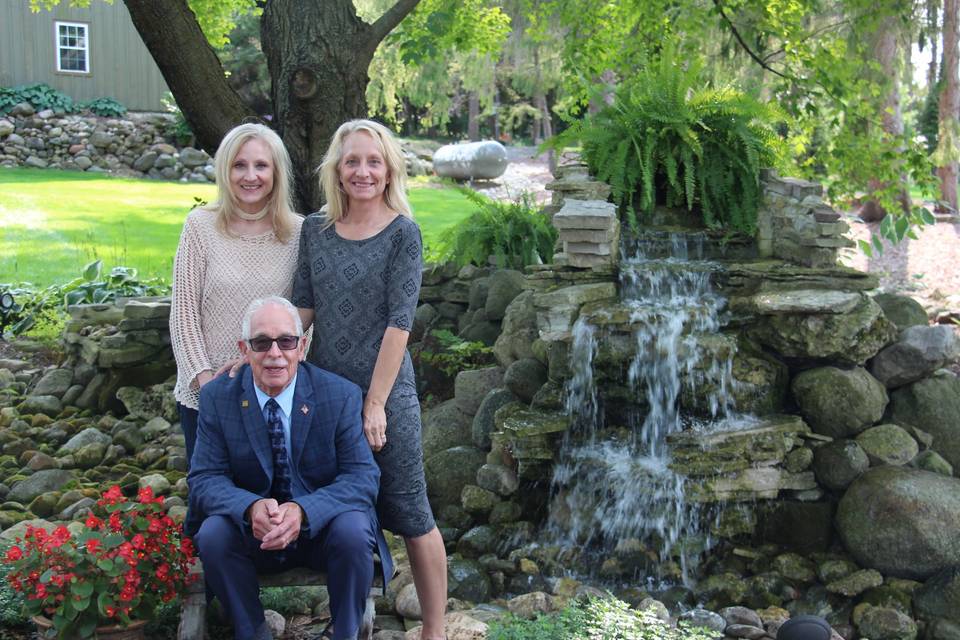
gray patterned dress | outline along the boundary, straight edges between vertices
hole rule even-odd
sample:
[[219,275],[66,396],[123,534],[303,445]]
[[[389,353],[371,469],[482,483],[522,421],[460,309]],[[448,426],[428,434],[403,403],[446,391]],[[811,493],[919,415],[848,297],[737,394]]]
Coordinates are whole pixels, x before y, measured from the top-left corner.
[[[351,380],[367,393],[386,328],[391,326],[408,331],[412,329],[422,276],[422,243],[419,227],[409,218],[398,216],[376,235],[364,240],[348,240],[339,236],[332,225],[324,229],[325,217],[317,212],[306,218],[301,231],[298,264],[291,299],[295,306],[314,310],[313,339],[308,361]],[[397,378],[385,404],[388,437],[386,445],[374,455],[381,471],[378,513],[383,527],[405,537],[416,537],[433,530],[435,523],[427,498],[422,456],[420,411],[411,359],[406,350]]]

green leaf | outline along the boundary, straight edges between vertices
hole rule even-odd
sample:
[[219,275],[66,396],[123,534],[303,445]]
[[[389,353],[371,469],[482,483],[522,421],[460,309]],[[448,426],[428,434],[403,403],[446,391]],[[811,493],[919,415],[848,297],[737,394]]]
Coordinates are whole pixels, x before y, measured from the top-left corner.
[[114,570],[115,564],[112,559],[102,558],[97,561],[97,567],[106,572],[111,572]]
[[102,260],[97,260],[90,263],[84,267],[83,274],[83,278],[88,282],[93,282],[99,277],[102,266]]
[[902,240],[904,236],[909,228],[909,220],[905,216],[901,216],[897,218],[895,223],[896,235],[898,241]]
[[86,615],[82,621],[81,621],[78,629],[78,633],[81,638],[92,638],[99,620]]
[[73,605],[78,612],[82,612],[89,608],[91,602],[91,598],[87,597],[82,599],[78,601],[75,601]]
[[45,584],[49,582],[54,573],[53,569],[48,569],[42,573],[39,579],[41,583]]
[[106,607],[111,606],[109,607],[115,606],[115,602],[112,596],[108,593],[99,593],[97,601],[98,610],[102,617],[107,617]]
[[922,220],[924,224],[928,225],[932,225],[936,223],[936,219],[934,215],[925,207],[921,207],[919,213]]
[[82,598],[89,598],[93,594],[94,586],[92,582],[88,581],[82,581],[84,582],[79,582],[73,585],[72,590],[74,593]]

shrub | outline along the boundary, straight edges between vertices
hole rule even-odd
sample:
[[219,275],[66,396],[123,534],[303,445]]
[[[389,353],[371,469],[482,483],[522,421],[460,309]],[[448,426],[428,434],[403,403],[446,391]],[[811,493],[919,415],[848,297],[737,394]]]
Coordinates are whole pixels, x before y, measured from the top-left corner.
[[773,106],[762,104],[730,86],[714,87],[699,83],[701,65],[695,61],[684,68],[667,49],[658,65],[652,65],[618,88],[614,103],[576,123],[547,144],[560,149],[581,141],[584,159],[596,177],[611,184],[614,200],[628,212],[631,223],[636,223],[634,208],[649,214],[657,203],[699,209],[707,227],[723,227],[752,234],[760,198],[759,169],[778,165],[780,142],[772,125],[782,118]]
[[478,341],[466,341],[445,329],[438,329],[430,332],[431,337],[435,340],[426,340],[427,345],[435,341],[439,348],[436,352],[425,349],[420,352],[419,356],[422,361],[435,367],[447,375],[452,377],[461,371],[480,368],[493,364],[494,360],[492,348]]
[[478,207],[478,211],[444,232],[440,237],[438,250],[434,257],[439,261],[453,261],[462,266],[471,263],[480,266],[488,265],[489,256],[494,256],[498,267],[521,269],[527,265],[551,261],[557,234],[548,217],[542,214],[531,196],[526,193],[513,202],[502,202],[491,199],[466,188],[460,188],[461,192]]
[[15,105],[24,102],[29,102],[36,110],[51,109],[59,113],[71,113],[77,111],[77,106],[71,97],[56,90],[44,83],[28,85],[21,85],[11,88],[0,89],[0,113],[7,113]]
[[127,112],[126,107],[111,97],[103,97],[79,104],[80,108],[88,110],[96,115],[106,117],[123,117]]
[[193,144],[194,135],[181,110],[177,104],[171,92],[166,91],[161,99],[161,101],[167,111],[175,116],[175,121],[168,127],[165,133],[166,137],[172,137],[181,146],[189,146]]
[[675,628],[668,626],[649,611],[637,611],[630,608],[628,604],[612,597],[590,599],[585,602],[575,601],[556,614],[542,615],[534,620],[526,620],[510,616],[490,624],[487,636],[488,640],[582,640],[590,639],[619,640],[709,640],[715,637],[714,632],[701,628],[692,628],[682,625]]
[[6,319],[14,335],[24,334],[38,325],[56,325],[56,316],[61,316],[69,305],[87,303],[110,303],[118,297],[130,297],[164,295],[169,294],[169,287],[163,279],[157,278],[139,281],[136,268],[120,266],[114,267],[106,277],[102,277],[102,259],[86,264],[80,276],[65,284],[55,284],[43,289],[35,289],[28,284],[17,285],[0,284],[0,292],[8,292],[14,296],[15,304]]

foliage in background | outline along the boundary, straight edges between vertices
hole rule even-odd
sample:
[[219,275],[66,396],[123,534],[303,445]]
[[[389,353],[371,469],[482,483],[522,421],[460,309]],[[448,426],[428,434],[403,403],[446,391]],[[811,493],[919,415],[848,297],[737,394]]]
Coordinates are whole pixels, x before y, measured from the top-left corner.
[[181,110],[177,104],[171,92],[165,91],[161,99],[161,102],[168,113],[171,113],[174,117],[174,122],[166,130],[165,135],[174,139],[180,146],[187,146],[191,145],[194,139],[194,135]]
[[584,602],[576,600],[557,613],[540,616],[533,621],[510,616],[490,623],[487,640],[586,640],[590,639],[617,640],[710,640],[715,637],[715,633],[707,629],[682,626],[673,629],[659,619],[650,610],[638,611],[631,609],[628,604],[612,597],[606,598],[592,598]]
[[97,260],[85,266],[80,276],[65,284],[55,284],[39,290],[23,285],[0,284],[0,292],[8,292],[14,296],[15,304],[7,319],[11,324],[10,331],[17,336],[30,330],[42,319],[50,323],[65,311],[67,306],[76,304],[113,302],[117,297],[131,297],[165,295],[169,294],[169,286],[163,279],[157,278],[139,281],[136,268],[120,266],[114,267],[106,277],[102,277],[102,260]]
[[440,348],[435,351],[425,349],[420,351],[419,357],[424,362],[440,370],[448,376],[454,376],[461,371],[482,368],[494,363],[493,349],[478,341],[467,341],[455,335],[451,331],[444,329],[436,329],[429,333],[435,339]]
[[66,95],[44,83],[0,88],[0,113],[7,113],[15,105],[24,102],[28,102],[37,110],[51,109],[58,113],[74,113],[77,109],[77,105],[70,96]]
[[699,209],[705,224],[753,234],[760,197],[759,170],[779,164],[780,141],[773,127],[782,118],[773,106],[765,105],[728,85],[715,88],[701,83],[701,64],[691,61],[685,69],[669,52],[656,65],[648,66],[634,79],[618,87],[613,103],[573,124],[549,144],[558,150],[581,142],[584,157],[594,175],[611,185],[615,202],[632,214],[634,207],[649,214],[657,204]]
[[260,40],[260,15],[263,11],[259,10],[237,17],[235,26],[229,35],[229,42],[217,52],[227,74],[229,84],[257,114],[267,115],[273,112],[270,93],[271,83],[265,55],[262,52]]
[[81,108],[88,110],[96,115],[106,117],[123,117],[127,112],[126,107],[116,100],[110,97],[102,97],[79,104]]
[[44,83],[37,83],[29,85],[20,85],[13,87],[0,87],[0,114],[8,113],[15,105],[25,102],[30,103],[37,111],[50,109],[59,114],[73,113],[87,111],[99,116],[112,117],[120,117],[126,114],[127,110],[122,104],[110,97],[102,97],[84,102],[76,102],[69,96],[55,89]]
[[477,211],[443,233],[436,251],[430,258],[436,261],[453,261],[462,266],[468,264],[486,266],[491,256],[495,258],[496,266],[503,268],[522,269],[525,265],[551,262],[557,235],[557,231],[529,194],[524,194],[512,202],[497,201],[462,187],[460,192],[478,207]]

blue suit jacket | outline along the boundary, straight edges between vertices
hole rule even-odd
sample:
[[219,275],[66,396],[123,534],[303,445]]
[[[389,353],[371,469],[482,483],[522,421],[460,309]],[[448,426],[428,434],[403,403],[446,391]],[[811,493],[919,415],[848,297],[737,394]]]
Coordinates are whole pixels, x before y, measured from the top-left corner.
[[[348,511],[368,512],[378,535],[378,550],[386,579],[392,576],[392,562],[376,517],[375,508],[380,473],[362,430],[362,395],[358,386],[341,377],[306,363],[299,363],[291,414],[291,459],[308,494],[294,498],[307,515],[308,535],[314,538],[335,516]],[[255,393],[251,369],[245,365],[236,377],[220,376],[203,387],[200,398],[198,435],[189,473],[189,514],[185,527],[188,535],[194,535],[205,517],[213,515],[229,516],[240,528],[248,527],[243,515],[254,501],[269,496],[273,477],[273,460],[267,427]]]

